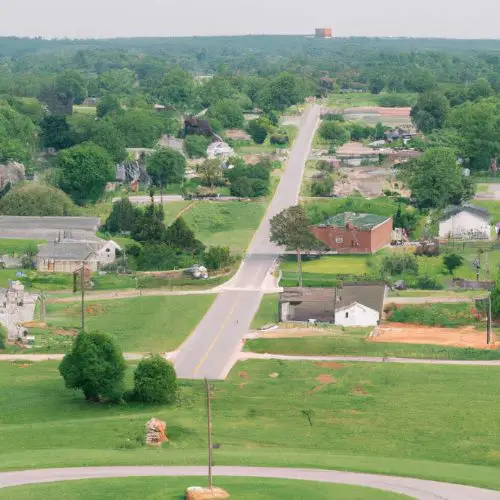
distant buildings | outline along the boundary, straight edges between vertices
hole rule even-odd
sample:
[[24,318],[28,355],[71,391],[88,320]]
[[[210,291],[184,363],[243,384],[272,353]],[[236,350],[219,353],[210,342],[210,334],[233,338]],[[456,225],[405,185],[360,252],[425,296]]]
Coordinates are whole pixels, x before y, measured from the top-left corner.
[[332,29],[330,28],[316,28],[315,31],[315,38],[324,39],[328,39],[332,38]]

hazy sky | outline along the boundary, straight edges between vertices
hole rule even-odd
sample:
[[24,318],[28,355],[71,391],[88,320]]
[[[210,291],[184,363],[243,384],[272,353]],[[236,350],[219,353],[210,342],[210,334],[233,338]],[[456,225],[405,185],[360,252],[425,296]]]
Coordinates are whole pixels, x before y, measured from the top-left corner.
[[254,34],[304,34],[312,31],[316,27],[332,27],[336,36],[408,36],[470,38],[500,38],[500,0],[423,0],[407,1],[345,0],[89,0],[0,0],[0,35],[64,37],[171,36]]

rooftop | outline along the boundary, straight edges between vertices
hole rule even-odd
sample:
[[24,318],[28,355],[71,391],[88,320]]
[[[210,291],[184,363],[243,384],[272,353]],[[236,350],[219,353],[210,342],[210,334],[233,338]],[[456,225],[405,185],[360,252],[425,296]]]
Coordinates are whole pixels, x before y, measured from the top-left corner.
[[328,218],[321,224],[317,227],[338,227],[345,228],[348,223],[350,224],[359,230],[369,230],[388,220],[388,217],[375,215],[373,214],[344,212]]
[[38,257],[45,258],[51,258],[61,260],[83,261],[90,257],[95,252],[90,245],[86,243],[70,242],[50,242],[39,247]]
[[466,204],[459,206],[450,206],[445,209],[442,216],[441,220],[444,220],[454,216],[464,211],[474,214],[485,219],[489,219],[489,213],[486,209],[473,205]]

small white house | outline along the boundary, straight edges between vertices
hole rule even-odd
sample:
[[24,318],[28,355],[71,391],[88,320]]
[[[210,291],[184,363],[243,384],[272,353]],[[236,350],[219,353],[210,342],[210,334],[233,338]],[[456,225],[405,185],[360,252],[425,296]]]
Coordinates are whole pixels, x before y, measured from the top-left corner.
[[235,155],[234,150],[226,143],[221,141],[217,141],[210,144],[207,149],[207,155],[209,159],[217,159],[215,158],[227,159]]
[[338,309],[335,312],[335,325],[346,327],[363,327],[376,326],[380,319],[380,311],[376,310],[364,305],[355,302],[351,304]]
[[489,214],[487,210],[471,205],[449,207],[445,210],[439,224],[439,237],[443,239],[478,240],[487,240],[491,238],[491,227]]

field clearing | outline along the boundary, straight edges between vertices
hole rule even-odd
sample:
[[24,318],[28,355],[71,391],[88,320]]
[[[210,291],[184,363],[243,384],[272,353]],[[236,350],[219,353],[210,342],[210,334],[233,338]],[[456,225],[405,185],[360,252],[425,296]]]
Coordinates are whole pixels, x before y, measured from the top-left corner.
[[[193,485],[207,485],[207,477],[128,477],[130,478],[93,479],[22,486],[0,490],[0,499],[19,500],[51,500],[56,497],[61,497],[67,500],[109,500],[119,498],[123,500],[135,500],[139,498],[146,500],[183,500],[186,487]],[[271,497],[277,500],[299,500],[312,496],[318,500],[328,500],[335,498],[346,500],[386,500],[410,499],[408,496],[377,490],[370,488],[305,481],[283,480],[252,478],[235,478],[217,477],[214,482],[214,486],[221,487],[230,493],[231,497],[240,500],[266,500]]]
[[[192,331],[213,302],[215,295],[195,295],[187,296],[139,297],[96,302],[89,300],[86,304],[86,331],[99,331],[113,335],[124,352],[166,352],[176,349]],[[35,331],[40,337],[41,346],[50,347],[50,352],[64,352],[81,326],[81,307],[78,303],[46,303],[46,322],[48,327],[44,332],[42,329]],[[50,337],[55,341],[51,343],[42,336]],[[190,311],[185,314],[179,314],[179,311]]]
[[19,239],[0,238],[0,256],[5,255],[22,255],[27,247],[32,244],[39,245],[46,242],[43,240]]
[[96,107],[92,106],[88,106],[78,105],[74,104],[76,105],[73,105],[73,112],[76,113],[84,114],[89,115],[95,115],[96,113]]
[[[500,489],[500,458],[496,450],[500,449],[500,423],[491,417],[497,410],[495,397],[497,383],[490,367],[336,363],[284,362],[271,360],[240,363],[233,368],[227,381],[216,383],[213,396],[214,441],[222,446],[214,452],[216,465],[237,464],[335,468],[403,475],[471,484]],[[38,363],[0,363],[0,425],[0,469],[6,469],[84,465],[141,464],[203,464],[206,460],[206,429],[205,398],[202,381],[181,381],[181,399],[174,406],[114,405],[87,404],[80,393],[66,389],[57,371],[57,362]],[[143,446],[144,424],[153,415],[167,422],[170,444],[155,450]],[[312,428],[302,411],[311,410]],[[132,369],[127,374],[127,388],[132,385]]]
[[[381,343],[398,343],[421,344],[447,346],[477,349],[499,349],[500,342],[493,346],[488,346],[486,336],[486,332],[484,328],[480,329],[473,326],[469,326],[458,328],[431,327],[427,326],[404,323],[389,322],[376,327],[376,334],[370,338],[370,342]],[[500,349],[496,354],[500,360]]]

